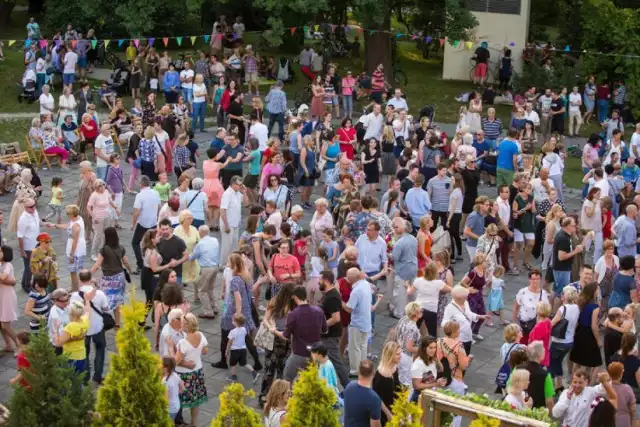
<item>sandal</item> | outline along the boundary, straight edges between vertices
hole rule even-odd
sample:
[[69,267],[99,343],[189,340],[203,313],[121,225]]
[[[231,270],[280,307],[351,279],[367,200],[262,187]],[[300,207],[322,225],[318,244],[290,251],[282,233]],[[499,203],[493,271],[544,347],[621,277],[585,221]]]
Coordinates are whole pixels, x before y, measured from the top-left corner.
[[527,263],[523,263],[523,267],[527,269],[529,271],[530,271],[534,268],[529,264]]
[[215,319],[216,317],[216,315],[214,314],[206,313],[202,313],[198,315],[199,318],[204,319]]

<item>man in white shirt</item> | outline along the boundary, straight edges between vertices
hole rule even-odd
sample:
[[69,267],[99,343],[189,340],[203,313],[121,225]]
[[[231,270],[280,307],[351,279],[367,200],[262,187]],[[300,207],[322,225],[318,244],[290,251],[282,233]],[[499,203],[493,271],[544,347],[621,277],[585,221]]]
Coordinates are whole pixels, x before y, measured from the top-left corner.
[[395,112],[406,111],[408,112],[408,106],[406,100],[402,96],[402,92],[400,88],[396,88],[394,92],[394,97],[389,100],[386,104],[393,106]]
[[160,334],[159,345],[158,349],[160,357],[172,357],[175,353],[175,346],[185,335],[182,329],[182,319],[184,315],[182,309],[174,308],[167,313],[167,323],[164,325]]
[[75,81],[75,68],[78,61],[78,55],[70,48],[66,53],[63,60],[64,67],[63,70],[63,83],[65,88],[72,90],[73,84]]
[[588,189],[589,191],[594,187],[600,188],[600,198],[608,197],[609,195],[610,186],[608,180],[604,176],[604,172],[602,168],[598,167],[598,168],[590,170],[583,179],[583,183],[588,184]]
[[[498,213],[500,220],[504,226],[505,233],[510,237],[513,237],[513,232],[509,229],[512,207],[509,202],[510,192],[509,186],[505,185],[501,185],[498,190],[499,194],[496,200],[498,208]],[[515,275],[519,272],[512,272],[509,265],[509,259],[510,245],[504,237],[500,243],[501,262],[507,274]],[[516,174],[515,178],[519,178],[519,174]]]
[[220,230],[221,234],[220,253],[220,265],[225,267],[230,253],[238,247],[239,229],[241,222],[241,216],[242,206],[248,204],[248,199],[246,187],[242,183],[242,177],[235,175],[231,178],[230,185],[225,191],[221,199],[220,214]]
[[136,259],[137,269],[133,274],[139,274],[143,266],[143,259],[140,244],[147,230],[157,228],[158,215],[161,205],[161,201],[157,192],[150,188],[150,181],[148,177],[143,175],[139,178],[140,191],[136,196],[134,202],[134,210],[131,230],[135,232],[131,242]]
[[573,374],[572,380],[570,388],[563,391],[551,412],[553,417],[561,420],[562,426],[569,427],[584,427],[588,426],[593,406],[594,400],[599,397],[605,396],[610,400],[615,400],[617,395],[611,384],[611,380],[607,372],[602,372],[598,375],[599,385],[595,386],[587,386],[588,382],[588,377],[587,372],[583,369],[578,369]]
[[62,355],[62,347],[56,347],[56,341],[55,337],[62,334],[63,329],[69,322],[69,318],[68,309],[70,297],[66,289],[58,288],[52,292],[51,297],[53,304],[49,313],[47,327],[49,338],[51,343],[55,348],[56,355]]
[[525,106],[525,119],[532,122],[534,124],[534,128],[537,128],[540,124],[540,119],[538,114],[533,108],[532,103],[528,102]]
[[114,143],[111,135],[110,124],[102,124],[100,133],[96,139],[94,145],[96,161],[96,174],[98,178],[104,181],[106,180],[107,168],[111,156],[114,152]]
[[190,62],[185,61],[184,66],[185,68],[181,71],[179,76],[181,84],[182,94],[185,102],[190,108],[193,101],[193,80],[195,76],[194,72],[191,68]]
[[31,289],[31,282],[32,276],[30,264],[31,253],[37,244],[37,238],[40,232],[41,221],[36,208],[36,203],[34,199],[28,198],[23,203],[24,211],[18,219],[17,230],[18,243],[24,266],[24,270],[21,283],[23,289],[27,294]]
[[234,23],[232,27],[237,41],[239,38],[240,42],[243,38],[243,37],[245,30],[245,26],[242,21],[242,17],[238,16],[235,23]]
[[[79,271],[79,277],[80,283],[79,292],[72,293],[71,300],[84,301],[84,295],[94,291],[94,295],[91,300],[92,308],[89,315],[90,325],[85,337],[85,345],[87,352],[87,360],[90,353],[90,344],[92,340],[95,347],[94,372],[92,380],[98,384],[102,384],[105,357],[106,345],[104,326],[104,321],[101,313],[109,313],[109,304],[106,296],[103,291],[95,288],[90,271],[86,269]],[[90,374],[91,370],[90,364],[88,364],[87,373],[87,378]]]
[[553,100],[551,96],[551,89],[546,89],[545,94],[539,97],[539,102],[541,118],[541,127],[540,131],[543,135],[544,140],[546,141],[550,132],[551,122],[551,118],[550,114],[551,110],[551,104]]
[[[569,136],[578,136],[580,128],[582,124],[582,118],[580,110],[580,106],[582,105],[582,96],[578,91],[578,87],[574,86],[572,91],[569,97]],[[574,133],[574,120],[576,124]]]
[[630,156],[635,160],[640,158],[640,123],[637,123],[635,127],[635,131],[632,135],[630,141]]
[[259,121],[257,114],[252,114],[250,118],[249,138],[257,138],[259,145],[259,150],[262,154],[267,148],[268,134],[268,130],[267,126]]
[[549,179],[549,170],[545,168],[541,168],[539,177],[532,180],[531,183],[534,193],[534,200],[536,204],[541,202],[546,199],[548,199],[548,194],[551,188],[555,188],[554,182]]
[[378,104],[374,104],[372,113],[368,114],[364,119],[363,123],[366,129],[366,131],[363,139],[366,141],[374,137],[379,142],[381,139],[384,122],[384,118],[381,113],[381,106]]

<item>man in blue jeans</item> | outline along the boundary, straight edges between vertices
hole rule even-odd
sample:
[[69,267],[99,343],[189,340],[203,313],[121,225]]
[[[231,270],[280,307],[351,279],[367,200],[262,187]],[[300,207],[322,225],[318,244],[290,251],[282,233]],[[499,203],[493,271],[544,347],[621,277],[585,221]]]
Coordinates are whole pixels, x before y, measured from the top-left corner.
[[265,99],[266,103],[266,109],[269,114],[268,134],[270,137],[274,123],[277,122],[279,130],[279,137],[282,142],[284,135],[284,115],[287,109],[287,100],[286,95],[282,89],[283,85],[283,81],[278,80],[267,95]]
[[582,245],[578,245],[574,248],[571,243],[571,235],[577,232],[576,220],[570,217],[566,217],[561,221],[562,230],[557,233],[554,239],[552,264],[554,281],[553,287],[554,297],[554,312],[560,305],[563,288],[569,284],[571,275],[573,257],[581,253],[584,249]]

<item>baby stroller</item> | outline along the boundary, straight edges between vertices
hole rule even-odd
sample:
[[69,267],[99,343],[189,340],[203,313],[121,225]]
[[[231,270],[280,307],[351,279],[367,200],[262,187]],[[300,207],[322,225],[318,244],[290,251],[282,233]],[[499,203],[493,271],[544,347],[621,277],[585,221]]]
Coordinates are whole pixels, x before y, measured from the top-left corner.
[[430,121],[430,123],[433,123],[435,118],[436,107],[433,105],[426,105],[420,110],[419,115],[418,122],[424,117],[428,117]]
[[22,84],[17,84],[21,88],[21,92],[18,96],[18,103],[22,103],[23,99],[27,100],[28,104],[35,102],[36,98],[36,84],[35,80],[29,80],[24,80]]
[[129,91],[129,85],[130,73],[128,68],[123,65],[123,66],[116,68],[111,75],[110,89],[114,91],[118,96],[122,96],[126,95]]

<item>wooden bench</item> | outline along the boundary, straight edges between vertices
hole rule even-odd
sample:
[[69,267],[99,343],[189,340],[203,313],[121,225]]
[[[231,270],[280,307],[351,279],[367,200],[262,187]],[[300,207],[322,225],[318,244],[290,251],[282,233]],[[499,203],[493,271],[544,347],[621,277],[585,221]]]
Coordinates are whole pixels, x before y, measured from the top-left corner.
[[17,153],[4,155],[0,156],[0,163],[6,164],[25,163],[30,163],[30,158],[28,152],[20,152],[22,153]]

